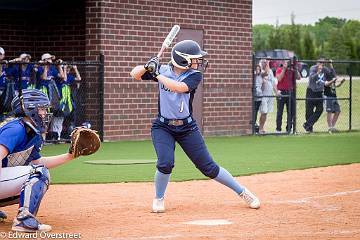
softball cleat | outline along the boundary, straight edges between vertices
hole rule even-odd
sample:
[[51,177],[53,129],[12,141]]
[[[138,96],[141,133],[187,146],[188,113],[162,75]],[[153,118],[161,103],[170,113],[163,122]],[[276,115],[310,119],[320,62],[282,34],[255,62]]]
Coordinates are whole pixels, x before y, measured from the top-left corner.
[[154,213],[161,213],[165,212],[165,209],[164,198],[159,198],[161,199],[156,198],[153,200],[152,211]]
[[52,227],[49,225],[39,223],[35,218],[32,217],[21,220],[17,220],[19,219],[15,218],[12,226],[12,231],[21,232],[33,233],[36,232],[48,232],[52,230]]
[[248,205],[249,207],[253,209],[257,209],[260,208],[260,203],[259,199],[246,188],[245,188],[243,192],[240,194],[239,195]]
[[0,211],[0,222],[6,221],[4,220],[7,219],[7,215],[2,211]]

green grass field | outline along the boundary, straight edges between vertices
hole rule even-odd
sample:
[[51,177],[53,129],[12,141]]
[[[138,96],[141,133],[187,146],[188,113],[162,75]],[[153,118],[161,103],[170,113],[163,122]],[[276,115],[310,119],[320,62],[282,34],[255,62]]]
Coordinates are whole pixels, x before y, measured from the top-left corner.
[[[360,81],[357,76],[357,80],[352,80],[352,130],[360,130]],[[336,126],[337,130],[346,131],[349,129],[349,100],[338,100],[341,108],[341,113]],[[305,100],[298,100],[297,105],[297,131],[301,133],[304,132],[302,125],[305,121]],[[269,133],[275,132],[276,124],[276,99],[274,102],[274,112],[268,113],[267,120],[265,126],[265,130]],[[326,132],[328,129],[326,118],[326,113],[324,108],[324,111],[319,119],[314,126],[314,131],[319,132]],[[345,81],[343,85],[337,89],[337,94],[338,98],[349,98],[349,81]],[[307,83],[297,83],[297,98],[306,98],[306,93]],[[283,117],[283,124],[282,129],[284,132],[286,125],[286,109],[285,107]],[[344,77],[348,80],[348,78]]]
[[[207,145],[214,159],[222,166],[226,168],[235,176],[248,175],[258,173],[284,171],[290,169],[303,169],[315,167],[354,163],[360,162],[360,132],[349,132],[351,133],[301,135],[283,136],[252,136],[230,137],[218,137],[206,138]],[[145,181],[152,181],[155,170],[155,164],[109,165],[97,165],[85,164],[84,161],[93,160],[117,160],[156,159],[151,141],[104,142],[101,148],[96,154],[86,157],[82,157],[55,169],[51,169],[52,183],[99,183]],[[176,147],[175,166],[171,181],[183,181],[197,179],[206,179],[192,164],[187,158],[179,146]],[[59,154],[67,151],[68,144],[46,145],[43,150],[43,156]]]

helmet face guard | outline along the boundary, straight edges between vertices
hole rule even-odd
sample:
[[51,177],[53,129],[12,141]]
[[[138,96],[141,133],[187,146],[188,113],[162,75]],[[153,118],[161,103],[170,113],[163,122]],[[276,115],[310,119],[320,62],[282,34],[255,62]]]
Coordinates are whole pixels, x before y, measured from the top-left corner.
[[47,131],[48,127],[53,115],[53,113],[51,113],[47,112],[43,118],[39,113],[39,107],[35,107],[37,108],[32,109],[26,113],[25,113],[32,121],[35,125],[32,127],[35,127],[40,133],[44,133]]
[[49,99],[46,94],[39,90],[35,89],[24,89],[20,98],[17,94],[12,101],[11,106],[12,104],[13,113],[17,116],[23,116],[24,114],[31,119],[33,124],[31,127],[36,131],[42,133],[46,131],[47,124],[48,124],[52,114],[47,112],[44,117],[39,115],[39,108],[44,108],[46,109],[51,107]]
[[189,66],[192,67],[192,65],[196,64],[198,66],[195,69],[202,72],[205,72],[208,65],[208,61],[204,58],[200,57],[202,58],[198,58],[196,59],[197,63],[193,63]]
[[[192,67],[192,65],[197,64],[197,68],[194,69],[204,72],[205,71],[208,64],[207,60],[203,57],[208,54],[207,53],[201,49],[198,43],[192,40],[185,40],[176,44],[173,48],[171,54],[171,61],[174,66],[181,69],[188,69]],[[193,59],[195,59],[196,63],[193,62]]]

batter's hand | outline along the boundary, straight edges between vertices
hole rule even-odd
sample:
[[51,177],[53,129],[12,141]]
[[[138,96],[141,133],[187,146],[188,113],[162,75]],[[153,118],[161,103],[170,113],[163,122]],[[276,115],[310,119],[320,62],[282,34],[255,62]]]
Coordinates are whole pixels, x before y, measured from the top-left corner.
[[159,62],[159,58],[155,56],[156,57],[152,57],[144,66],[145,69],[155,77],[157,77],[159,74],[160,63]]

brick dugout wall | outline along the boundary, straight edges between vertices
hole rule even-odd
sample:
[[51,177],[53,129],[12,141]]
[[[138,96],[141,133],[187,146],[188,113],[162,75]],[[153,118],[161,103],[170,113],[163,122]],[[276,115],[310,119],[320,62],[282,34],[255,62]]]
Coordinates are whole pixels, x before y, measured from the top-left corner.
[[[248,0],[229,0],[225,1],[207,0],[190,1],[186,0],[164,1],[130,0],[124,1],[111,0],[104,2],[93,0],[87,1],[86,12],[86,45],[87,59],[94,58],[101,50],[105,55],[105,63],[104,136],[105,140],[136,139],[149,138],[151,123],[157,112],[157,86],[153,83],[133,81],[128,74],[134,66],[145,63],[147,59],[158,51],[165,36],[174,24],[179,24],[182,28],[203,30],[204,36],[204,48],[209,54],[210,67],[205,75],[204,86],[203,123],[205,135],[231,135],[246,134],[251,132],[250,122],[251,116],[251,88],[252,84],[251,63],[252,35],[251,37],[252,1]],[[164,55],[164,59],[168,60],[170,55],[168,50]]]

